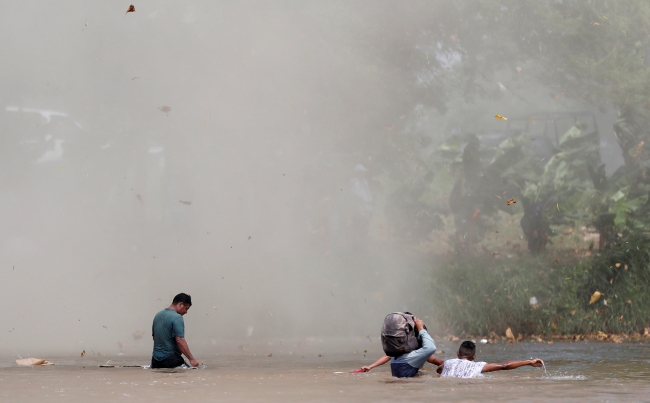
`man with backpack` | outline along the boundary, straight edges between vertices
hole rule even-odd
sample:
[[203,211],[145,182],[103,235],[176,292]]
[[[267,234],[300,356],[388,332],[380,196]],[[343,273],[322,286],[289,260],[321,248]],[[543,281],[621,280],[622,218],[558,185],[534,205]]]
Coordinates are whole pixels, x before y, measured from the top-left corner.
[[391,361],[391,375],[399,378],[415,376],[428,360],[436,358],[432,355],[437,351],[433,340],[427,331],[423,321],[407,312],[398,312],[387,315],[382,328],[382,345],[386,354],[370,365],[360,368],[364,372],[368,372],[373,368]]

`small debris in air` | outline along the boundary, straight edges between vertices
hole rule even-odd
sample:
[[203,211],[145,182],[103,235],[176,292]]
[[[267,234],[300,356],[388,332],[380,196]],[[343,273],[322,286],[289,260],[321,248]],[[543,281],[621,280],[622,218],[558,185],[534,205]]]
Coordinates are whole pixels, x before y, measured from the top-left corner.
[[591,305],[598,301],[603,294],[601,292],[597,291],[595,291],[592,295],[589,302],[589,305]]
[[137,11],[136,10],[134,5],[130,5],[127,10],[125,14],[126,15],[128,13]]

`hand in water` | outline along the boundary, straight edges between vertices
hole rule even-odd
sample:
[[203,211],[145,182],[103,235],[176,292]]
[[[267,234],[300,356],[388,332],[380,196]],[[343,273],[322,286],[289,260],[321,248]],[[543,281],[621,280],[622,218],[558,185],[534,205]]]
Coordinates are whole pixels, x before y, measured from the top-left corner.
[[530,365],[534,367],[543,367],[544,365],[544,361],[538,358],[534,358],[536,359],[531,359],[531,361]]
[[190,360],[190,363],[192,367],[199,367],[199,363],[198,361],[194,359],[195,360]]

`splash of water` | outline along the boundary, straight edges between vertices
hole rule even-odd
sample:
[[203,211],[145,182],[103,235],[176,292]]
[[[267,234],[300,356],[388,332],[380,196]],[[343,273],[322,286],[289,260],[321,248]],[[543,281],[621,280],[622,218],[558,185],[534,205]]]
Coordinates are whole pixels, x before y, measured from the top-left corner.
[[[542,360],[542,365],[544,370],[544,374],[543,377],[546,377],[547,375],[547,371],[545,365],[545,364]],[[531,357],[530,359],[532,360],[533,358]]]

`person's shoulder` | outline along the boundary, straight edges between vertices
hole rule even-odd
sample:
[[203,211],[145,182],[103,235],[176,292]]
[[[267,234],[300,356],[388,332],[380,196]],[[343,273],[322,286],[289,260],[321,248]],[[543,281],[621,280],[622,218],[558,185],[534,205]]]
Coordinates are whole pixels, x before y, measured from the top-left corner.
[[182,319],[182,317],[180,314],[173,310],[168,308],[166,308],[162,310],[156,315],[164,315],[173,320],[180,318]]
[[177,322],[179,321],[183,323],[184,322],[183,317],[183,316],[176,312],[172,310],[170,316],[172,321]]
[[183,317],[179,313],[175,311],[170,309],[169,312],[169,316],[170,316],[175,319],[182,319]]

